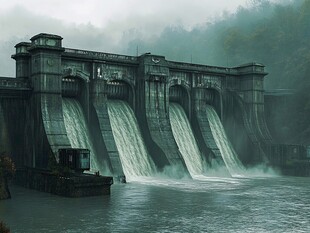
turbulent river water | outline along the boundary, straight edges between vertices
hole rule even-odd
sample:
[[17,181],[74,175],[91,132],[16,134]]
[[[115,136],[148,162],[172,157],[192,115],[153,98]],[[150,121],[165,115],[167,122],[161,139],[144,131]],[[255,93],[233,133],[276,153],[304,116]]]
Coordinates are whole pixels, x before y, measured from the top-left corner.
[[11,186],[12,199],[0,201],[0,218],[11,228],[11,232],[17,233],[56,232],[141,232],[310,232],[310,178],[282,177],[254,178],[205,178],[205,180],[176,180],[150,177],[138,179],[126,184],[112,184],[111,196],[104,196],[81,198],[66,198],[23,188],[16,186]]

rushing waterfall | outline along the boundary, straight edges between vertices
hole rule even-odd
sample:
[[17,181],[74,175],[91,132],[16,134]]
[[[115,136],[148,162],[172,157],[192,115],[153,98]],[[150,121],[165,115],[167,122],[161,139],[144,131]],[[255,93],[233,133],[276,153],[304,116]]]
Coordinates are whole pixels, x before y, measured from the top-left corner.
[[151,176],[155,171],[155,166],[148,153],[146,148],[136,119],[134,113],[130,107],[125,101],[117,100],[108,100],[108,111],[111,123],[112,129],[113,134],[120,157],[123,169],[127,180],[140,176]]
[[170,103],[169,113],[173,134],[176,141],[178,145],[180,151],[184,159],[186,165],[190,173],[193,178],[198,175],[200,175],[204,173],[206,166],[206,164],[202,158],[194,136],[192,131],[191,126],[183,109],[179,104],[174,103]]
[[221,121],[213,107],[209,105],[206,106],[207,116],[210,125],[212,134],[216,143],[216,144],[220,151],[227,168],[232,176],[243,176],[245,172],[245,169],[239,160],[236,153],[227,137]]
[[63,108],[63,113],[65,124],[65,126],[70,143],[73,148],[86,148],[90,150],[91,167],[91,171],[99,171],[101,175],[105,172],[103,168],[101,168],[97,162],[96,158],[96,152],[92,143],[90,139],[89,132],[82,109],[78,101],[74,99],[63,98],[62,104]]

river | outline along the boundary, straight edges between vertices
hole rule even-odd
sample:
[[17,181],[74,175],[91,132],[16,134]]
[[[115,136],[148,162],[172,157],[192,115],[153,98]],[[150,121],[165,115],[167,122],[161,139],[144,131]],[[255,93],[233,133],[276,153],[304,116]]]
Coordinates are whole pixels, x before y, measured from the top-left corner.
[[82,198],[66,198],[23,188],[18,186],[10,186],[12,199],[0,201],[0,217],[11,229],[12,233],[61,232],[145,232],[310,232],[310,178],[282,177],[270,177],[268,178],[203,178],[206,180],[175,180],[160,178],[144,178],[125,184],[116,184],[112,185],[111,195]]

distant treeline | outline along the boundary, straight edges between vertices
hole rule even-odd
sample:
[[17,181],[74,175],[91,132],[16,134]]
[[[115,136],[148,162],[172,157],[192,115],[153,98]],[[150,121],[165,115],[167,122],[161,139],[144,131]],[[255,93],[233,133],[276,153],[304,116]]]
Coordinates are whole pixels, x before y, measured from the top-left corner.
[[278,4],[263,0],[253,0],[250,7],[240,7],[235,14],[225,14],[213,22],[198,26],[188,31],[181,26],[175,27],[167,27],[162,33],[160,37],[149,40],[135,39],[130,42],[128,52],[133,53],[132,49],[139,46],[139,51],[165,55],[167,59],[189,62],[232,67],[245,63],[254,61],[265,64],[269,74],[266,78],[265,85],[266,89],[275,89],[280,88],[293,89],[298,93],[291,102],[287,102],[287,113],[281,112],[278,121],[279,127],[285,127],[288,135],[284,137],[287,142],[310,143],[310,93],[310,0],[288,1],[285,5],[282,1]]

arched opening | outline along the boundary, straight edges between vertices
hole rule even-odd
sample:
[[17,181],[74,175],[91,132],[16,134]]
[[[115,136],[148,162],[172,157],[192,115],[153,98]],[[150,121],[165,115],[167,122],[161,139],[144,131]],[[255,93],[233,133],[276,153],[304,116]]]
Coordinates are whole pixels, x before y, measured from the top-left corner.
[[218,90],[211,88],[199,88],[195,90],[195,101],[198,108],[203,108],[203,107],[205,104],[210,105],[215,109],[218,115],[222,118],[222,98],[220,93]]
[[211,105],[216,111],[220,118],[222,119],[222,100],[221,95],[219,91],[215,89],[213,89],[207,88],[209,89],[205,89],[205,91],[203,93],[202,99],[206,101],[204,102],[208,105]]
[[190,97],[188,92],[186,88],[180,85],[174,85],[169,88],[169,102],[174,102],[179,104],[182,106],[186,113],[189,118],[191,117],[190,110]]
[[130,84],[124,81],[117,80],[113,80],[111,81],[107,81],[106,90],[108,99],[114,99],[123,100],[129,103],[129,104],[133,109],[134,107],[134,94],[133,89]]
[[83,80],[75,76],[67,76],[62,78],[62,96],[65,97],[72,98],[76,97],[81,93],[81,89]]
[[82,106],[82,108],[86,117],[86,120],[89,121],[89,77],[85,75],[75,74],[74,73],[62,77],[62,98],[69,98],[78,100],[78,101]]

